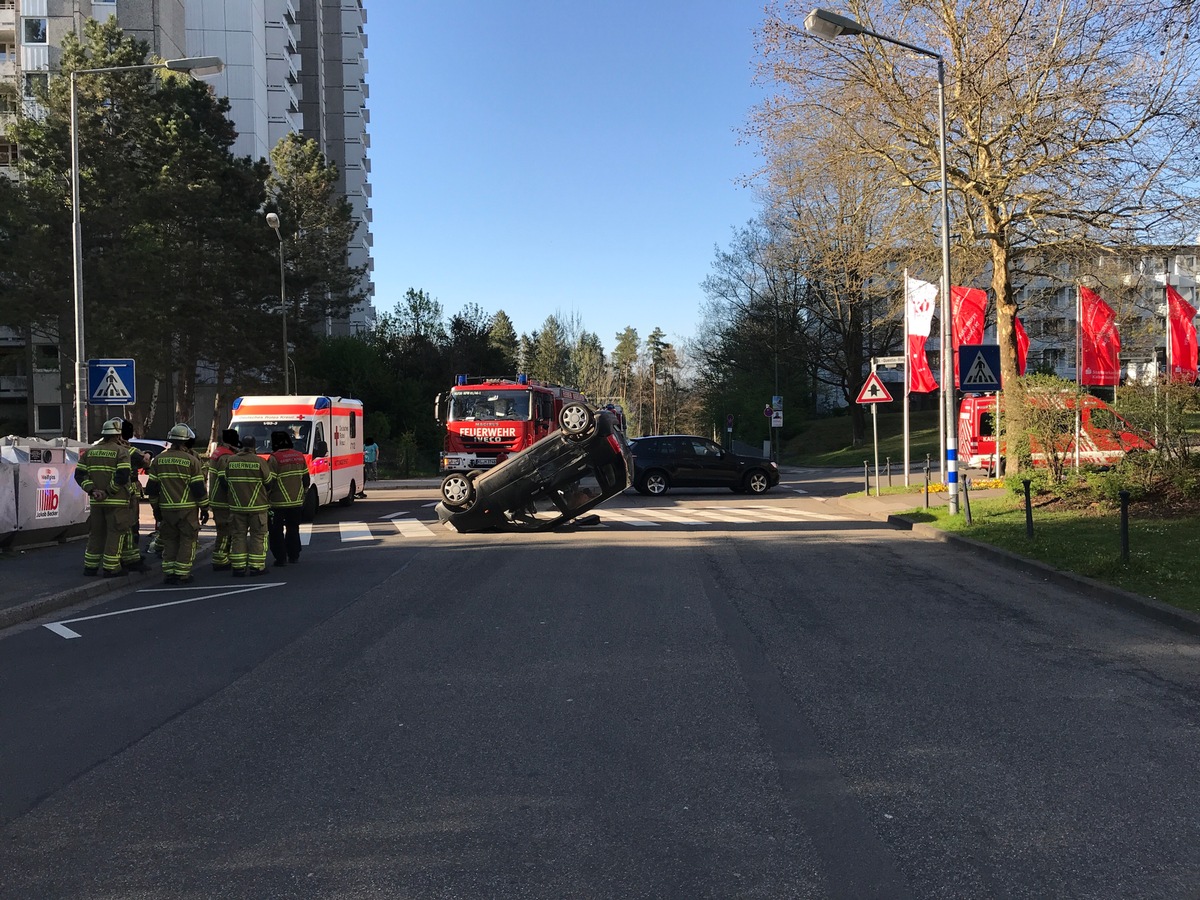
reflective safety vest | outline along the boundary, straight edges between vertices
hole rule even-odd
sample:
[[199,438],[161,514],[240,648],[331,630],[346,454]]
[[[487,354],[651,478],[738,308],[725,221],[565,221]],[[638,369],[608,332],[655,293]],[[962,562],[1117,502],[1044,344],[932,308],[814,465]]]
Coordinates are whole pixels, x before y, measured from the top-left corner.
[[109,507],[123,507],[129,505],[131,494],[130,482],[133,478],[128,449],[118,438],[112,437],[105,439],[81,452],[77,468],[80,476],[77,480],[85,492],[102,491],[106,494],[105,499],[91,501],[94,506]]
[[308,466],[303,454],[291,448],[282,448],[272,453],[267,462],[275,476],[269,490],[269,502],[272,507],[297,507],[303,504],[305,492],[311,481],[308,471]]
[[178,509],[195,509],[201,506],[205,495],[203,465],[196,455],[183,448],[171,448],[161,453],[151,462],[148,479],[148,490],[159,510]]
[[218,479],[225,492],[231,512],[266,512],[269,508],[268,489],[275,477],[268,464],[251,448],[242,448],[235,454],[222,457],[218,463]]

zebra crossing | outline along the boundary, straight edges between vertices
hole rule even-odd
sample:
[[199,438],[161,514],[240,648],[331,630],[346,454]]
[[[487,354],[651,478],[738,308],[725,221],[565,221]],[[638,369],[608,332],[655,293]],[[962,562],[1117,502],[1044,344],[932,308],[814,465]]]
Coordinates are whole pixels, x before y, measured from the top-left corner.
[[[848,520],[847,516],[766,504],[733,505],[723,504],[662,507],[600,507],[595,511],[600,517],[599,529],[686,528],[774,523],[783,524],[818,523]],[[374,521],[346,521],[334,523],[302,523],[300,533],[302,546],[355,545],[395,538],[409,540],[434,538],[454,533],[434,519],[418,518],[408,511],[388,514]]]

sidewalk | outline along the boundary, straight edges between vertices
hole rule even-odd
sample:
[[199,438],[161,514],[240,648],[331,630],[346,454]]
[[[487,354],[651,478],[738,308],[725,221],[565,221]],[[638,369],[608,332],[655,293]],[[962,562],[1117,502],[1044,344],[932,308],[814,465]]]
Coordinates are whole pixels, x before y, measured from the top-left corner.
[[[145,555],[149,572],[135,572],[126,577],[111,579],[83,576],[82,571],[86,537],[60,543],[17,547],[0,553],[0,628],[12,626],[117,590],[161,584],[162,576],[160,561],[154,554]],[[228,573],[212,573],[209,568],[215,533],[211,522],[202,529],[194,566],[198,581],[228,575]],[[368,490],[436,489],[441,482],[436,477],[372,482]],[[155,526],[149,503],[142,503],[140,510],[140,548],[144,555]]]

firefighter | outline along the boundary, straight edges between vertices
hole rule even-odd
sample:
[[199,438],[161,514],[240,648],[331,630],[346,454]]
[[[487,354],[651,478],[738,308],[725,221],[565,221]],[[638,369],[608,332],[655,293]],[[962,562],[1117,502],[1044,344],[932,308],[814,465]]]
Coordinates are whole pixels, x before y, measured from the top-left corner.
[[204,481],[204,465],[188,445],[196,437],[189,426],[179,422],[168,433],[167,438],[171,445],[151,462],[147,491],[156,510],[163,547],[163,562],[164,584],[183,584],[193,581],[192,569],[201,525],[208,521],[207,496]]
[[223,490],[229,506],[231,534],[230,559],[233,577],[259,576],[265,573],[269,501],[269,488],[275,477],[267,463],[256,452],[257,441],[252,435],[241,438],[239,452],[221,458],[218,463],[219,490]]
[[148,455],[131,444],[130,440],[134,435],[134,426],[130,420],[122,420],[121,440],[128,450],[131,468],[130,493],[129,507],[125,514],[129,527],[127,540],[123,542],[122,557],[122,566],[131,571],[149,571],[140,550],[140,521],[142,492],[138,472],[148,471],[150,460]]
[[269,533],[269,546],[276,567],[299,563],[301,549],[300,526],[302,506],[311,481],[305,456],[294,449],[290,435],[285,431],[272,432],[272,453],[267,462],[275,477],[269,489],[270,514]]
[[128,515],[130,492],[129,484],[132,477],[129,452],[121,439],[122,419],[111,418],[102,425],[101,440],[82,452],[77,467],[76,479],[90,498],[89,534],[84,556],[84,576],[95,576],[103,568],[103,578],[129,575],[121,564],[124,543],[129,537]]
[[209,455],[208,462],[208,480],[209,502],[215,527],[216,535],[212,557],[212,571],[223,571],[231,568],[230,557],[231,535],[229,504],[223,485],[218,485],[217,470],[220,459],[235,454],[239,447],[239,435],[235,429],[224,429],[221,434],[221,440]]

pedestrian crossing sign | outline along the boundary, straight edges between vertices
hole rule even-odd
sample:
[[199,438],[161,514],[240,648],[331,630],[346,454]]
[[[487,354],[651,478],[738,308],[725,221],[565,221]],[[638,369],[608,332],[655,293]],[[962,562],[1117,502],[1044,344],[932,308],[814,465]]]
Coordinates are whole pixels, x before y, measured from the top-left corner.
[[88,403],[94,405],[124,406],[136,403],[135,361],[131,359],[94,359],[88,361]]
[[960,386],[964,392],[993,392],[1001,390],[1000,365],[1000,349],[998,345],[963,345],[959,347]]

